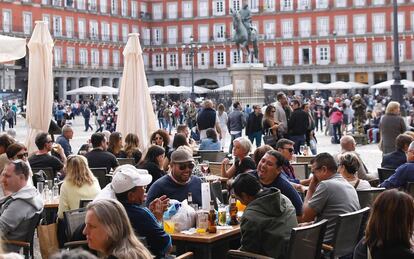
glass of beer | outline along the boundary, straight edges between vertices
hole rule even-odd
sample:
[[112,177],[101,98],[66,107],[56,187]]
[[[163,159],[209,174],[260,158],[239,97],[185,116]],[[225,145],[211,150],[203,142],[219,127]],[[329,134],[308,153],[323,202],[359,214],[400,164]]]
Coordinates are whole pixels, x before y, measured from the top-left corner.
[[220,205],[218,209],[218,224],[221,226],[225,226],[227,223],[226,212],[227,214],[226,209],[226,207],[224,205]]

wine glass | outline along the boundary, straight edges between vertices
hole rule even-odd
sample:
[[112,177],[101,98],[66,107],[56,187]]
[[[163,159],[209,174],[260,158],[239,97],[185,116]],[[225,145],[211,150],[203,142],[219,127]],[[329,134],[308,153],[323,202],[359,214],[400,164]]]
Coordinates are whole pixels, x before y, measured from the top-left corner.
[[302,154],[303,155],[305,150],[305,146],[304,145],[300,145],[300,154]]
[[202,169],[202,172],[206,175],[208,175],[209,171],[209,161],[207,160],[203,160],[201,164],[200,165]]

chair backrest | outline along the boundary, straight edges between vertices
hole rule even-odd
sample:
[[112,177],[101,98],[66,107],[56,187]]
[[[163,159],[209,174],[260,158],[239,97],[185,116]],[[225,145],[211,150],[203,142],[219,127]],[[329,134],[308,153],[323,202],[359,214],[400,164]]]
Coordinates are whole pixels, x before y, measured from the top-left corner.
[[89,203],[93,201],[94,200],[88,199],[81,199],[79,202],[79,208],[85,208]]
[[321,254],[321,249],[323,240],[325,233],[328,220],[324,219],[317,223],[308,226],[293,228],[292,230],[288,248],[287,259],[317,258],[320,258]]
[[229,250],[227,253],[227,259],[272,259],[272,257],[270,257],[262,255],[244,251],[236,250]]
[[222,188],[221,182],[217,181],[215,182],[211,182],[210,185],[210,190],[211,198],[214,202],[216,209],[217,207],[216,197],[220,202],[224,204],[225,203],[223,199]]
[[358,240],[360,232],[361,225],[364,215],[369,211],[369,207],[353,212],[339,215],[336,223],[332,246],[333,246],[333,250],[331,254],[331,258],[335,258],[347,255],[353,253],[355,247],[359,240]]
[[291,166],[293,167],[295,175],[297,179],[302,180],[306,179],[309,177],[309,173],[308,164],[306,163],[292,163]]
[[223,159],[226,158],[226,157],[228,153],[226,152],[221,151],[203,150],[199,150],[198,152],[201,158],[200,161],[206,160],[212,162],[222,162]]
[[413,198],[414,196],[414,182],[409,182],[407,183],[406,192],[412,196]]
[[36,213],[29,221],[29,228],[27,234],[26,232],[25,240],[22,241],[28,242],[30,243],[32,248],[33,248],[33,240],[36,227],[38,226],[42,217],[42,214],[40,213]]
[[385,190],[385,188],[370,188],[372,189],[362,190],[357,190],[358,197],[359,199],[360,207],[363,208],[367,207],[371,207],[376,198],[379,194]]
[[387,179],[392,175],[395,173],[395,169],[381,168],[377,168],[379,179],[380,183],[384,182]]
[[135,159],[133,158],[117,158],[117,160],[120,166],[121,165],[129,164],[131,165],[135,165]]
[[85,223],[86,212],[86,208],[81,208],[79,209],[67,211],[64,212],[64,219],[66,223],[66,231],[67,241],[71,241],[73,234],[75,231],[80,225]]
[[107,168],[103,167],[101,168],[90,168],[90,169],[96,178],[97,178],[101,188],[102,190],[110,181],[108,180],[107,173]]
[[55,178],[55,174],[53,168],[51,167],[45,167],[43,168],[31,168],[33,173],[35,173],[41,170],[43,170],[45,173],[47,177],[48,178],[44,180],[53,180]]

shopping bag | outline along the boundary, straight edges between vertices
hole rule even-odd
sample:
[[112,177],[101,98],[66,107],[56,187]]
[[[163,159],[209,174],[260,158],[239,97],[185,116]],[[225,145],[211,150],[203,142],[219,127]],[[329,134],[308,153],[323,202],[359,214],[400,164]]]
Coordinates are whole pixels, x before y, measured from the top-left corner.
[[37,230],[38,237],[39,241],[40,251],[43,259],[47,259],[50,257],[59,250],[59,246],[57,236],[57,223],[52,223],[54,224],[42,225],[38,225]]

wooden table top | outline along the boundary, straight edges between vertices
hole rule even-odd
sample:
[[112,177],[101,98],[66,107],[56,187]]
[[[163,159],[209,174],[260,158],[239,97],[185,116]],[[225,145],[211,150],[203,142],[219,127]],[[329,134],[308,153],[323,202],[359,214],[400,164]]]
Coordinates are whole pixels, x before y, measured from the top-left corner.
[[44,208],[48,209],[53,208],[58,208],[59,204],[59,199],[55,199],[46,201],[44,199]]
[[201,243],[212,243],[218,240],[222,239],[236,235],[240,233],[240,225],[236,225],[238,226],[232,226],[231,225],[232,229],[228,229],[222,230],[217,229],[217,233],[212,234],[210,233],[199,233],[189,234],[177,233],[171,234],[172,239],[175,240],[194,242]]
[[211,175],[213,174],[206,176],[206,180],[210,182],[216,181],[227,182],[228,178],[216,175]]

